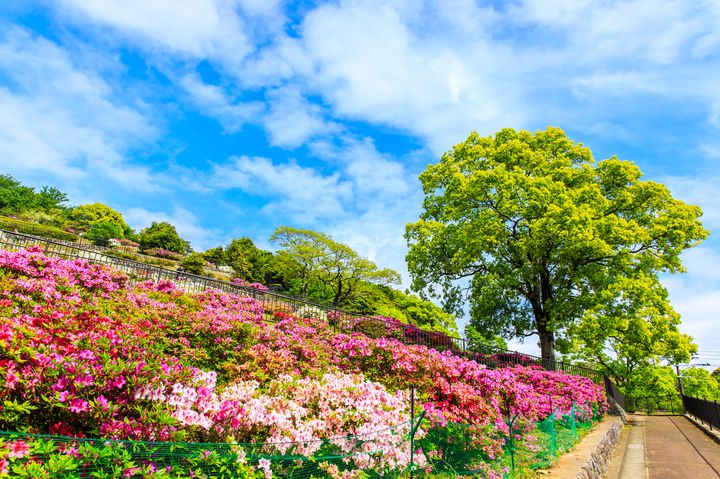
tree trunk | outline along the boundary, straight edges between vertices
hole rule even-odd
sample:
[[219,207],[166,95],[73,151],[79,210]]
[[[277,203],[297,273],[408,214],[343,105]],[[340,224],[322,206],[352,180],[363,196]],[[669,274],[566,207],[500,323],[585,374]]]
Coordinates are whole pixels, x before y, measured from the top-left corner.
[[539,336],[541,353],[542,363],[543,368],[549,370],[556,370],[556,363],[554,347],[554,333],[547,328],[545,322],[541,320],[542,321],[537,321],[537,331]]
[[342,277],[338,278],[338,285],[337,283],[335,294],[332,303],[333,306],[337,307],[342,297],[342,291],[343,287],[342,278]]

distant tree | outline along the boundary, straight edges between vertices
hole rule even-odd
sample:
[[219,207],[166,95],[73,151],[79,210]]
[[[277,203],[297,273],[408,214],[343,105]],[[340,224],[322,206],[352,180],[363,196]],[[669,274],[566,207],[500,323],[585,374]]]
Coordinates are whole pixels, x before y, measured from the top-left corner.
[[498,335],[487,337],[470,324],[468,324],[465,329],[465,336],[467,340],[467,350],[480,353],[492,353],[498,350],[508,350],[508,345],[504,338]]
[[[636,274],[632,277],[617,276],[614,283],[607,285],[606,302],[601,301],[587,310],[580,320],[568,327],[568,334],[573,340],[576,357],[592,364],[610,377],[617,385],[622,386],[632,378],[635,370],[644,367],[652,367],[662,361],[672,364],[688,362],[697,349],[691,337],[679,331],[680,317],[670,305],[665,288],[656,281],[641,274]],[[622,301],[612,301],[613,297],[621,297]]]
[[173,225],[167,222],[152,222],[151,226],[143,229],[137,234],[137,239],[142,249],[160,248],[182,254],[189,252],[190,248],[189,242],[182,239]]
[[184,257],[181,262],[180,267],[181,270],[192,274],[199,275],[204,275],[205,271],[206,263],[204,255],[201,253],[194,252]]
[[0,213],[5,214],[17,214],[29,210],[36,206],[35,192],[33,188],[24,186],[18,181],[10,175],[0,175]]
[[233,239],[228,245],[225,250],[225,255],[228,263],[234,270],[236,276],[249,282],[255,282],[264,283],[274,255],[270,252],[256,247],[253,241],[248,237]]
[[60,208],[67,208],[68,199],[67,194],[53,187],[44,186],[39,193],[36,194],[36,203],[39,208],[46,210],[50,210]]
[[110,239],[119,238],[123,238],[123,232],[120,226],[115,223],[100,221],[92,224],[91,225],[86,235],[87,238],[97,245],[103,246],[107,246]]
[[206,261],[210,262],[218,266],[227,265],[228,261],[226,253],[222,245],[214,248],[209,249],[202,254]]
[[[510,338],[538,335],[543,360],[554,365],[556,345],[564,352],[571,347],[570,329],[588,313],[608,316],[622,310],[627,300],[640,286],[649,291],[641,296],[654,304],[667,303],[667,297],[657,275],[683,271],[680,255],[683,250],[700,242],[708,234],[699,221],[701,209],[673,198],[666,186],[641,179],[642,173],[634,163],[613,158],[595,163],[589,149],[571,140],[557,127],[534,133],[505,129],[488,138],[473,133],[420,175],[425,195],[420,221],[407,225],[406,237],[410,247],[407,258],[413,289],[442,299],[447,310],[459,313],[469,304],[470,321],[477,329]],[[650,326],[659,319],[675,334],[677,330],[677,316],[667,314],[671,306],[658,309],[633,300],[629,315]],[[635,285],[632,293],[618,286]]]
[[710,372],[703,368],[697,367],[693,367],[681,372],[684,393],[689,396],[711,400],[715,400],[720,399],[720,385],[717,380]]
[[337,306],[345,300],[355,295],[359,287],[365,282],[386,285],[400,283],[399,273],[389,269],[380,269],[371,261],[361,257],[349,247],[335,241],[328,235],[310,230],[284,226],[277,229],[269,240],[281,247],[277,254],[278,262],[294,275],[301,282],[300,293],[307,294],[310,284],[315,281],[329,289],[332,295],[331,300],[332,304]]
[[672,367],[668,366],[645,365],[633,371],[623,389],[624,395],[632,397],[656,397],[677,395],[678,389],[678,384],[677,377]]
[[399,310],[403,313],[410,323],[429,329],[436,331],[440,331],[452,335],[458,335],[458,329],[453,315],[445,312],[441,308],[429,301],[424,300],[413,294],[407,294],[401,291],[393,290],[392,297],[393,302]]
[[94,223],[110,223],[118,226],[121,232],[120,238],[124,238],[126,231],[131,229],[125,222],[121,213],[106,205],[101,203],[87,204],[81,205],[73,209],[69,214],[70,220],[80,231],[88,231]]

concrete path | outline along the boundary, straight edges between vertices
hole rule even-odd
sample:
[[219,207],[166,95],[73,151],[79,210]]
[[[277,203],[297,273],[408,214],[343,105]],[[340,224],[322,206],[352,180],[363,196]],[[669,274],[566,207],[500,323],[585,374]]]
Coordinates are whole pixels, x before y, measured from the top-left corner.
[[631,419],[624,449],[617,452],[606,475],[607,479],[720,479],[720,446],[683,416],[642,416],[634,415]]

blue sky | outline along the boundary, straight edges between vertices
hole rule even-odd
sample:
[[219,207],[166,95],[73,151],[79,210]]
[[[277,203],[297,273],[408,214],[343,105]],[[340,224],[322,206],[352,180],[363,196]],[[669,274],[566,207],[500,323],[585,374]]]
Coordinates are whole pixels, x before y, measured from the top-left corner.
[[503,127],[534,130],[556,125],[591,148],[599,160],[613,155],[636,162],[650,179],[667,183],[676,196],[703,207],[711,239],[685,255],[688,274],[665,280],[676,308],[684,317],[683,330],[693,335],[704,352],[720,351],[720,243],[714,237],[720,225],[720,3],[716,0],[684,2],[656,0],[598,1],[521,0],[512,2],[432,1],[287,2],[267,0],[79,0],[7,1],[0,4],[0,169],[31,185],[55,185],[68,192],[73,203],[102,201],[120,210],[134,228],[144,227],[152,220],[170,220],[199,250],[247,235],[264,247],[275,226],[292,225],[326,231],[382,265],[405,273],[403,225],[418,218],[422,197],[417,175],[473,130],[488,135]]

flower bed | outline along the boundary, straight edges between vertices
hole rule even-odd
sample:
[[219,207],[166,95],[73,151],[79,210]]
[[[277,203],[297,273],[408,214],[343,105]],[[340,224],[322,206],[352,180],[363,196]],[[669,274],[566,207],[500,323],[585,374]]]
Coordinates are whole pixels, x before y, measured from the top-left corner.
[[[393,434],[378,434],[410,419],[408,392],[413,385],[428,419],[423,429],[430,432],[463,424],[472,431],[473,443],[481,448],[489,464],[503,452],[509,432],[505,420],[515,416],[520,438],[555,408],[569,409],[573,402],[588,413],[605,409],[603,389],[585,378],[523,366],[495,370],[422,344],[406,345],[396,337],[382,337],[360,320],[357,327],[338,335],[323,318],[299,318],[284,312],[275,325],[265,325],[263,305],[254,299],[213,291],[187,295],[170,282],[128,285],[126,275],[84,262],[45,258],[37,248],[15,252],[0,251],[0,402],[0,430],[137,440],[273,443],[273,453],[306,456],[327,452],[318,443],[351,457],[336,472],[330,465],[323,474],[331,476],[357,470],[402,471],[409,463],[408,447]],[[0,460],[11,464],[21,460],[9,445],[0,446]],[[372,442],[321,441],[377,433]],[[442,451],[417,451],[416,460],[422,465],[429,454],[442,456]],[[397,331],[407,334],[406,325],[397,323]],[[368,454],[361,447],[372,447],[376,454]]]

